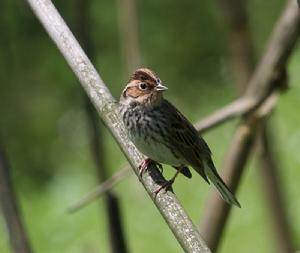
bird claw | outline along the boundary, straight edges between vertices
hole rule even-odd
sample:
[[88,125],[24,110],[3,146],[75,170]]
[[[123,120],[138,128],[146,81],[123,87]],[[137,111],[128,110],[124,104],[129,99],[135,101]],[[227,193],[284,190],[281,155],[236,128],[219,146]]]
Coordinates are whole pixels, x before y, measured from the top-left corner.
[[138,167],[138,172],[140,173],[138,173],[140,178],[142,177],[143,173],[147,170],[149,165],[152,161],[152,160],[148,158],[142,161],[142,162]]
[[148,158],[144,160],[143,160],[139,166],[138,167],[139,175],[140,179],[144,173],[148,168],[151,163],[154,163],[159,169],[162,174],[163,170],[163,166],[159,163],[156,162]]
[[156,197],[159,192],[164,189],[165,191],[165,192],[170,189],[171,189],[173,182],[174,184],[174,179],[172,179],[167,181],[166,181],[159,187],[153,192],[155,196]]

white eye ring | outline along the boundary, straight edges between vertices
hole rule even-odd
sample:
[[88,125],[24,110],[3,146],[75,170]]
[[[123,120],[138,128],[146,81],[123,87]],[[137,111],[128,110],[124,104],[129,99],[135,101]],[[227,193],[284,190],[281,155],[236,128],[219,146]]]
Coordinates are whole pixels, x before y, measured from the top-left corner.
[[141,90],[146,90],[148,86],[147,85],[146,83],[141,83],[140,82],[139,87]]

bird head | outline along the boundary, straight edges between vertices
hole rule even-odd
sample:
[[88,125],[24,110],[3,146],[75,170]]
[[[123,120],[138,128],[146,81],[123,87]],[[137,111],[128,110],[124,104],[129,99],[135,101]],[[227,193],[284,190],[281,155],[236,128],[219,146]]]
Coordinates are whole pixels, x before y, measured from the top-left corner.
[[168,89],[163,85],[158,77],[152,70],[145,68],[140,68],[135,71],[131,77],[123,91],[121,96],[121,100],[131,104],[132,103],[139,105],[149,106],[153,106],[159,104],[162,98],[162,92]]

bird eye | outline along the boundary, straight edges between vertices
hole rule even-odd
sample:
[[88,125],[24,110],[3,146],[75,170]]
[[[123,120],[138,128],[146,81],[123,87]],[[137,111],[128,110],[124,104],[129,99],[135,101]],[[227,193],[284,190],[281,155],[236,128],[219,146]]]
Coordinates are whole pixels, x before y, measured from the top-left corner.
[[145,83],[141,83],[139,86],[139,87],[141,90],[145,90],[147,88],[147,84]]

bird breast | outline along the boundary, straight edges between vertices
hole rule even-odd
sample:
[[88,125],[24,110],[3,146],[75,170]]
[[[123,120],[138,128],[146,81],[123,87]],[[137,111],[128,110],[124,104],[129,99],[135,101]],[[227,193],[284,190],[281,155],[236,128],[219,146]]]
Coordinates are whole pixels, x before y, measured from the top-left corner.
[[164,121],[164,116],[159,114],[156,110],[144,110],[138,107],[132,108],[126,108],[121,109],[121,113],[124,124],[127,130],[131,140],[142,153],[151,159],[160,163],[167,164],[175,166],[179,166],[187,163],[181,159],[180,160],[180,156],[176,155],[174,150],[166,145],[165,139],[168,134],[167,124]]

